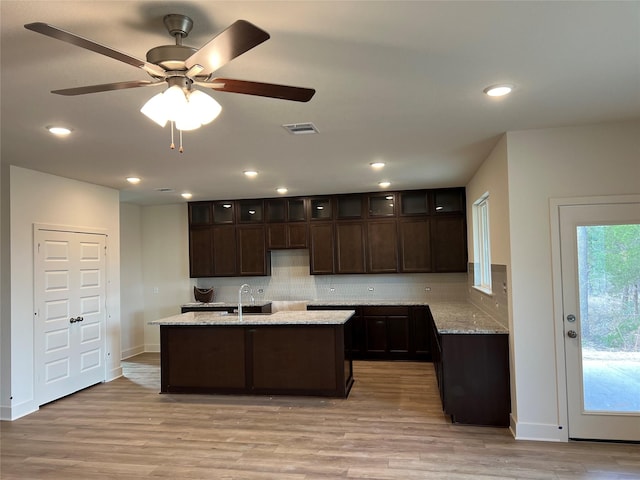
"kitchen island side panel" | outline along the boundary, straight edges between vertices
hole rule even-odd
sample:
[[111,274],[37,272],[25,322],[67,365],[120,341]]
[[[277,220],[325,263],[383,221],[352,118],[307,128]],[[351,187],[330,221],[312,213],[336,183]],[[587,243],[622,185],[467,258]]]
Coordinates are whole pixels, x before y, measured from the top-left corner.
[[245,329],[241,327],[214,328],[203,326],[161,326],[161,389],[162,393],[188,391],[197,392],[217,388],[231,391],[235,390],[239,392],[245,389],[246,381],[245,340]]
[[346,397],[353,383],[351,357],[345,353],[345,329],[346,324],[312,325],[161,325],[161,393],[211,393],[267,395],[276,394]]

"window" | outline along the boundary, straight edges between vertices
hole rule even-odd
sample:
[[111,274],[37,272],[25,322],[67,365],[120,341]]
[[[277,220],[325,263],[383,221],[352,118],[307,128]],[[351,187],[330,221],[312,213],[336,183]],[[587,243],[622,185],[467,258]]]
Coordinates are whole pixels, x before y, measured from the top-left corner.
[[489,219],[489,193],[487,192],[476,201],[473,206],[473,218],[474,252],[475,256],[474,265],[474,287],[490,294],[492,290],[491,279],[491,257],[490,242]]

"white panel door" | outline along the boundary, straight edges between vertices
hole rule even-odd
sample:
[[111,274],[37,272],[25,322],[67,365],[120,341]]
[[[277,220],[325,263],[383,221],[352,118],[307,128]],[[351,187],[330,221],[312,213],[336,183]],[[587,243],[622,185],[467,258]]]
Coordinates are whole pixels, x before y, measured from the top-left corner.
[[618,204],[577,205],[559,206],[560,241],[567,389],[569,437],[577,439],[640,441],[640,203],[622,203]]
[[106,290],[106,241],[104,235],[37,229],[35,237],[35,322],[34,331],[36,383],[36,396],[39,406],[105,380],[105,330],[106,314],[105,310]]

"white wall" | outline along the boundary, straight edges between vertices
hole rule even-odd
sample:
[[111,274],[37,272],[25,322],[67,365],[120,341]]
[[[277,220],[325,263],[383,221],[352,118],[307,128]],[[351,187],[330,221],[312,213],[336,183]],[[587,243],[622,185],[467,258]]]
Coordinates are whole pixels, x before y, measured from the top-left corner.
[[564,197],[633,194],[640,193],[640,121],[577,127],[513,132],[507,134],[509,194],[509,222],[511,257],[511,314],[510,323],[513,342],[512,362],[515,370],[515,383],[512,387],[517,404],[517,414],[513,420],[517,438],[567,440],[566,407],[559,402],[556,374],[565,375],[555,367],[563,362],[555,356],[557,342],[563,342],[562,338],[555,339],[555,322],[562,319],[554,319],[550,227],[550,199]]
[[144,306],[143,264],[142,207],[137,205],[120,203],[120,240],[121,296],[121,359],[127,358],[145,351],[144,326]]
[[187,204],[182,204],[142,207],[142,235],[143,243],[142,252],[144,295],[145,351],[158,352],[160,347],[159,334],[159,326],[145,325],[149,321],[180,313],[180,305],[190,302],[193,297],[192,291],[194,283],[189,277],[188,219]]
[[0,166],[0,419],[4,418],[3,413],[6,407],[10,405],[11,387],[11,334],[10,297],[11,293],[10,272],[10,266],[9,207],[10,203],[9,174],[9,166],[3,162]]
[[1,418],[14,419],[38,409],[34,395],[33,284],[33,223],[101,229],[108,235],[107,243],[108,249],[107,326],[106,373],[107,381],[121,375],[120,358],[120,279],[119,228],[119,196],[116,190],[11,166],[9,170],[10,196],[10,311],[9,318],[2,318],[4,336],[7,326],[10,336],[10,378],[3,380],[1,397]]
[[493,150],[480,167],[466,187],[467,212],[468,220],[468,249],[470,262],[475,260],[473,233],[473,226],[471,222],[474,202],[487,192],[489,193],[489,209],[491,260],[491,264],[509,265],[510,254],[509,235],[509,189],[507,171],[508,164],[507,151],[507,138],[505,134],[495,146]]

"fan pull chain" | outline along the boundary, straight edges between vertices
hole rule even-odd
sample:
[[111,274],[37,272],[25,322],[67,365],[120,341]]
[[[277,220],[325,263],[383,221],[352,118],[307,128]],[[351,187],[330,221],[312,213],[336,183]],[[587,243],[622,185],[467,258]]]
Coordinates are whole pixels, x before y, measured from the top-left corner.
[[183,153],[184,149],[183,148],[182,134],[182,130],[179,131],[180,143],[179,152],[182,153]]
[[175,149],[174,138],[174,123],[175,122],[171,121],[171,140],[170,149],[174,150]]

